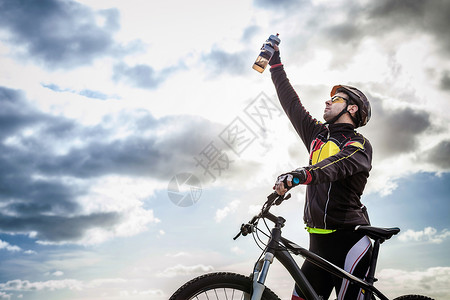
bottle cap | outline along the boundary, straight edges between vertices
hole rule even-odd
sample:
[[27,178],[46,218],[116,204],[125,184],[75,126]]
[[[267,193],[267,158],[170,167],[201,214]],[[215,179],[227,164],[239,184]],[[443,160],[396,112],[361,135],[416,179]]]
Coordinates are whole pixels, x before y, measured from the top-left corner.
[[278,45],[279,45],[281,41],[279,37],[278,36],[279,34],[278,33],[275,35],[271,35],[269,38],[269,40],[271,40],[275,42],[277,46]]

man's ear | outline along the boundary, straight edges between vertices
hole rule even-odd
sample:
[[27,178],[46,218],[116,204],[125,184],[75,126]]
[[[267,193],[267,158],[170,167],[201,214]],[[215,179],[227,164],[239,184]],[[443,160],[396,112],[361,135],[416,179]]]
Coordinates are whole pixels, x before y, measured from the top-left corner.
[[358,106],[356,105],[349,105],[347,110],[352,114],[357,112],[358,110]]

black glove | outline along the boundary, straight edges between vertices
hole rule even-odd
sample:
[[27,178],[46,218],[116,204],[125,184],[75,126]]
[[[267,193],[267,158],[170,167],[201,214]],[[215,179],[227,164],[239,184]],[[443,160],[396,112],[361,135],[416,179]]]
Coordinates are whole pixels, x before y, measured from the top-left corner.
[[292,184],[291,188],[297,185],[305,183],[307,180],[307,174],[305,169],[304,168],[300,168],[295,170],[288,173],[283,174],[279,176],[278,176],[276,184],[283,182],[285,188],[290,188],[287,182],[290,181]]
[[269,63],[270,66],[278,64],[281,64],[280,54],[279,50],[277,51],[275,51],[270,60]]

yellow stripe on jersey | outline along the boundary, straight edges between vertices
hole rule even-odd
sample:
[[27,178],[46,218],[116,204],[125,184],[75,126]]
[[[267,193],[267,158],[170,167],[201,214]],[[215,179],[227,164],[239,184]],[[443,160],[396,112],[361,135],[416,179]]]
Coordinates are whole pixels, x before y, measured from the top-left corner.
[[340,152],[340,148],[333,142],[331,141],[326,142],[321,148],[315,151],[312,156],[312,163],[313,165],[318,163],[323,160]]

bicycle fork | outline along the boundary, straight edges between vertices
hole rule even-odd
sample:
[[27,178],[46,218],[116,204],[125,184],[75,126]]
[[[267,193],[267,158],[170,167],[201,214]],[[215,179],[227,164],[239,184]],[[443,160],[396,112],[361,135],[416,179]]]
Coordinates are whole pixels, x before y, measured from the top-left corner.
[[259,261],[255,268],[253,272],[253,282],[251,300],[260,300],[264,291],[265,287],[265,285],[264,285],[268,272],[270,266],[273,261],[274,256],[275,255],[269,252],[266,252],[264,258]]
[[268,273],[269,268],[274,258],[274,254],[276,250],[279,246],[279,242],[281,237],[281,227],[283,227],[285,220],[280,217],[275,220],[276,227],[272,229],[271,238],[267,246],[267,250],[265,254],[263,259],[261,259],[255,267],[253,274],[253,291],[251,296],[251,300],[261,300],[261,298],[265,288],[264,284]]

